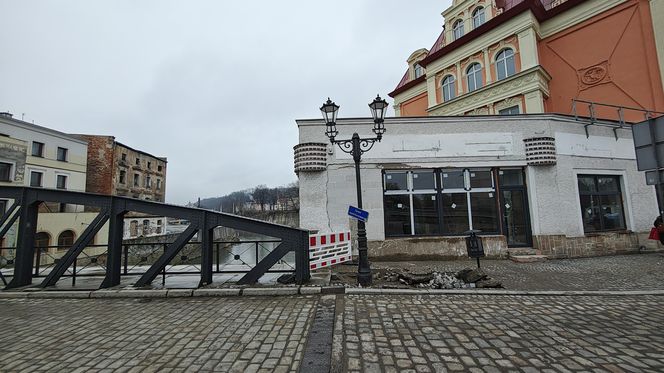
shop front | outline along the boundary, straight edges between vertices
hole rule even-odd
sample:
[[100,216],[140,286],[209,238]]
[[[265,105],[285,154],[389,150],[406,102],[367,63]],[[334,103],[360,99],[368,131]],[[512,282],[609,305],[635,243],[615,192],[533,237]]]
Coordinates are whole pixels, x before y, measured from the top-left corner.
[[[452,258],[465,256],[465,238],[469,230],[479,231],[488,256],[507,257],[509,248],[533,248],[542,254],[554,257],[569,257],[605,255],[638,250],[657,211],[655,193],[646,184],[643,174],[637,171],[630,131],[624,129],[613,131],[608,121],[605,126],[593,126],[586,137],[583,123],[566,116],[544,114],[516,116],[393,118],[387,120],[385,137],[362,160],[362,190],[365,208],[370,214],[367,229],[370,256],[374,258]],[[352,160],[325,143],[323,121],[302,120],[298,122],[301,145],[296,146],[296,169],[300,184],[300,220],[303,228],[319,232],[354,228],[346,213],[348,206],[355,203]],[[370,129],[370,120],[350,119],[338,121],[339,131],[350,134]],[[307,167],[307,157],[316,160],[316,167]]]

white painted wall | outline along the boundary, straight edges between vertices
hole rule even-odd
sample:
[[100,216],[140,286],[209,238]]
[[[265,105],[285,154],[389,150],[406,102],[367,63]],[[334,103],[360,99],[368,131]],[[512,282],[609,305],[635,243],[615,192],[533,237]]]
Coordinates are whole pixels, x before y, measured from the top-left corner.
[[[382,169],[401,169],[451,167],[469,168],[490,167],[525,166],[526,162],[523,139],[544,136],[556,138],[558,153],[556,166],[528,166],[526,170],[533,234],[564,234],[568,236],[583,236],[576,174],[608,174],[622,176],[624,206],[628,230],[647,231],[657,213],[656,200],[653,188],[646,185],[644,174],[637,171],[630,130],[618,130],[618,142],[610,128],[594,126],[589,127],[590,137],[586,138],[583,124],[569,117],[545,114],[513,117],[459,117],[391,118],[386,121],[387,132],[383,141],[363,156],[361,171],[364,207],[370,214],[367,230],[369,240],[384,240],[383,198],[381,173]],[[336,148],[328,147],[328,168],[325,172],[300,173],[300,222],[302,228],[324,232],[336,231],[349,228],[348,205],[356,203],[355,175],[351,157]],[[325,136],[323,120],[298,120],[300,142],[330,142]],[[339,139],[350,138],[355,130],[362,136],[371,136],[372,121],[368,119],[351,119],[338,121]]]
[[[8,135],[12,138],[27,142],[27,149],[26,168],[24,180],[24,185],[29,186],[31,171],[43,172],[43,188],[56,188],[56,174],[67,175],[67,190],[85,191],[87,156],[87,143],[64,133],[29,123],[0,116],[0,133]],[[44,158],[32,156],[32,145],[34,141],[44,143]],[[67,162],[57,161],[57,147],[67,148],[68,152]]]

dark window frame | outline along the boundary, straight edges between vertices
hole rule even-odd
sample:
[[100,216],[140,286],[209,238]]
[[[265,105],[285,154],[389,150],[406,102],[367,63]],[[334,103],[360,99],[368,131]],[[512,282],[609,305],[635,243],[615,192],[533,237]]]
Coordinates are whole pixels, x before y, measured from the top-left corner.
[[[67,188],[67,179],[68,179],[67,175],[57,174],[56,175],[56,189],[66,190]],[[61,188],[60,181],[60,180],[64,180],[64,184]]]
[[12,172],[14,165],[13,163],[5,162],[0,162],[0,165],[6,165],[8,166],[7,173],[7,178],[5,179],[2,174],[1,172],[0,174],[0,181],[5,182],[11,182],[13,181]]
[[[44,152],[45,144],[40,142],[34,141],[32,143],[31,156],[43,158],[44,156]],[[37,146],[37,153],[35,147],[35,146]]]
[[[30,181],[29,183],[30,187],[43,187],[43,182],[44,172],[31,170],[30,173]],[[33,181],[32,176],[34,174],[39,174],[39,185],[33,185]]]
[[[382,171],[382,183],[384,226],[385,238],[424,237],[453,237],[464,236],[463,232],[455,233],[445,231],[444,226],[445,216],[443,212],[444,208],[443,203],[443,194],[453,193],[454,194],[463,194],[468,202],[471,198],[471,194],[476,193],[493,193],[493,197],[495,205],[495,211],[496,231],[483,231],[479,235],[502,235],[502,231],[500,202],[499,190],[497,187],[497,176],[498,168],[479,168],[475,169],[461,168],[456,169],[450,168],[433,168],[428,170],[433,171],[435,179],[435,193],[430,193],[434,190],[413,190],[413,185],[410,173],[424,170],[416,169],[401,170],[395,169]],[[386,206],[386,196],[408,196],[410,204],[408,207],[409,214],[415,214],[414,207],[414,200],[412,196],[417,195],[430,195],[435,195],[436,199],[436,208],[438,219],[438,233],[434,234],[418,234],[413,220],[411,218],[410,234],[389,234],[387,229],[389,221]],[[461,171],[464,176],[464,184],[463,188],[444,189],[443,183],[443,171],[453,171]],[[386,174],[407,172],[407,186],[406,190],[386,190]],[[467,188],[470,184],[470,173],[485,171],[490,172],[492,184],[492,188]],[[469,205],[465,207],[470,209],[468,216],[470,227],[470,221],[472,221],[472,206]],[[468,173],[468,185],[466,185],[465,178]]]
[[[593,178],[595,190],[590,192],[582,191],[580,187],[578,187],[579,204],[582,220],[582,228],[585,234],[590,235],[608,232],[616,232],[625,231],[627,228],[627,223],[625,209],[625,201],[623,196],[621,183],[622,175],[587,174],[577,174],[576,181],[578,185],[580,178]],[[583,214],[582,197],[584,196],[597,197],[616,196],[619,198],[621,209],[621,216],[623,225],[621,228],[607,229],[604,226],[604,219],[599,218],[600,230],[586,230],[586,225],[583,221]],[[617,187],[617,191],[601,192],[599,190],[599,178],[607,178],[614,179]],[[605,206],[600,202],[599,209],[601,212]],[[600,201],[603,199],[599,198]]]
[[57,147],[56,159],[59,161],[64,162],[68,162],[68,149],[66,148],[61,147]]

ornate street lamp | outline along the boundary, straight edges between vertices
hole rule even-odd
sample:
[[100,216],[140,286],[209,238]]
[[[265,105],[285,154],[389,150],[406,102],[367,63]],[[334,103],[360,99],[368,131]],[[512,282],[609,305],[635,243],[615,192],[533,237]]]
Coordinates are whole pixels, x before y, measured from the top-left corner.
[[[362,138],[355,132],[350,140],[336,140],[335,137],[339,134],[336,125],[336,120],[339,107],[329,99],[323,105],[320,109],[326,122],[326,134],[329,138],[332,144],[337,144],[342,151],[352,155],[355,165],[357,196],[357,207],[362,209],[360,166],[361,156],[372,148],[375,142],[380,142],[385,131],[384,120],[388,105],[386,101],[378,96],[369,105],[374,121],[373,131],[377,137],[369,138]],[[358,276],[358,283],[362,286],[369,286],[372,282],[372,275],[368,257],[367,241],[365,223],[358,219],[358,249],[359,253]]]

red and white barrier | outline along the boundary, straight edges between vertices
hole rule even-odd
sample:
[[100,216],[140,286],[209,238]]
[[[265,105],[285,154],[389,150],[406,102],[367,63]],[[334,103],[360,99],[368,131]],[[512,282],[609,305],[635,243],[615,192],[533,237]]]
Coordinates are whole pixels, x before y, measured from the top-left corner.
[[352,260],[351,241],[350,231],[345,232],[327,233],[310,235],[310,246],[309,250],[310,266],[311,270],[319,269]]

